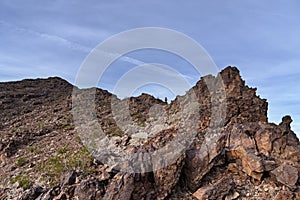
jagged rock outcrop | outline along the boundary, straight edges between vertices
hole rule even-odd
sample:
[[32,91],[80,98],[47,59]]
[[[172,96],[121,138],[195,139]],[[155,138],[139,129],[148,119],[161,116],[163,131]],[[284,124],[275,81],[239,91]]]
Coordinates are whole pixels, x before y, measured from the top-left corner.
[[232,180],[233,179],[229,177],[227,178],[223,178],[219,180],[215,183],[211,185],[199,188],[193,195],[198,199],[220,199],[220,200],[224,197],[229,194],[230,190],[232,190],[234,187],[234,181]]
[[[37,199],[41,200],[64,199],[125,199],[227,199],[300,199],[300,145],[299,140],[291,129],[292,118],[285,115],[279,125],[267,122],[267,101],[257,96],[255,88],[248,87],[242,79],[237,68],[230,66],[219,73],[216,77],[209,75],[203,78],[183,96],[179,96],[169,104],[146,94],[121,100],[107,91],[99,89],[79,89],[59,78],[40,79],[6,83],[0,83],[1,90],[0,95],[0,165],[0,199]],[[95,159],[84,145],[84,139],[78,131],[72,117],[74,110],[84,115],[86,111],[72,101],[72,97],[83,103],[90,97],[90,91],[94,91],[95,106],[96,110],[94,114],[101,128],[111,142],[104,150],[92,152],[96,157],[112,151],[117,147],[123,151],[137,154],[132,160],[111,166],[101,160]],[[148,154],[163,149],[164,154]],[[190,103],[191,98],[195,98],[197,103]],[[134,174],[129,169],[139,169]],[[129,110],[129,115],[122,115]],[[122,169],[126,165],[128,171]]]

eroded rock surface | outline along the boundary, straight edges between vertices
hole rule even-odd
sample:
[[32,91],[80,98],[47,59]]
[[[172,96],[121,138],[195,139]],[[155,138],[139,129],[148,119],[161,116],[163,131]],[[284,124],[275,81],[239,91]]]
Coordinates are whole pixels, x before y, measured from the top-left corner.
[[[79,90],[60,78],[29,80],[7,83],[0,83],[0,161],[0,199],[28,199],[51,200],[55,199],[104,200],[131,199],[135,200],[146,199],[254,199],[300,199],[300,145],[299,140],[291,129],[292,118],[285,115],[279,125],[267,122],[267,101],[257,96],[255,88],[248,87],[242,79],[237,68],[228,66],[215,77],[211,75],[204,77],[183,96],[179,96],[169,104],[146,94],[121,100],[107,91],[98,89],[89,89]],[[93,127],[97,122],[111,143],[98,151],[89,152],[84,143],[88,132],[82,134],[74,122],[73,117],[74,111],[81,116],[95,116],[96,121],[87,121],[86,126]],[[113,162],[109,154],[114,153],[117,146],[120,151],[137,155],[121,163],[106,165]],[[95,99],[95,113],[89,113],[85,110],[89,105],[81,108],[80,101],[84,106],[90,97]],[[95,144],[103,144],[104,140],[95,135]],[[79,104],[72,104],[72,94],[75,90],[74,97]],[[104,158],[98,161],[91,154]],[[195,97],[196,102],[190,102]],[[162,154],[156,153],[162,150]]]

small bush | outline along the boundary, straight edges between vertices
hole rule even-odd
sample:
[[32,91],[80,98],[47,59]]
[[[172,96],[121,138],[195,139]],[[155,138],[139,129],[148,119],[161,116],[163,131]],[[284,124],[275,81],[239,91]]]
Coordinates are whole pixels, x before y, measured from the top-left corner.
[[67,161],[67,165],[69,169],[78,169],[78,168],[85,171],[89,171],[91,170],[91,166],[93,161],[93,157],[90,153],[85,147],[81,147],[80,151],[70,156],[68,160]]
[[138,113],[134,115],[134,119],[138,119],[142,118],[142,114],[140,113]]
[[20,187],[24,189],[30,189],[28,188],[32,187],[33,183],[30,179],[30,177],[26,174],[19,174],[21,175],[17,175],[15,178],[11,179],[10,183],[13,184],[17,182],[18,182],[19,186]]
[[29,152],[37,154],[41,154],[42,152],[42,150],[36,147],[30,146],[28,146],[27,149]]
[[79,142],[80,143],[81,143],[81,139],[80,136],[77,135],[75,138],[75,141]]
[[21,167],[28,161],[24,158],[22,157],[18,159],[16,165],[19,167]]
[[90,173],[95,172],[92,170],[94,170],[92,165],[93,161],[93,157],[85,147],[81,147],[80,151],[75,152],[72,150],[65,147],[66,148],[62,148],[58,149],[58,155],[50,157],[45,161],[38,164],[37,163],[36,169],[43,174],[44,179],[49,181],[52,186],[58,183],[62,174],[72,169],[77,169],[85,171]]
[[63,148],[60,148],[56,151],[60,154],[64,154],[68,152],[70,150],[66,147],[61,147]]
[[73,125],[65,125],[64,128],[64,130],[74,130],[75,128],[75,126]]
[[137,126],[144,127],[146,126],[146,122],[144,121],[139,121],[137,124],[139,125]]
[[114,126],[112,127],[110,127],[106,132],[107,135],[120,136],[120,138],[123,134],[123,133],[118,127]]

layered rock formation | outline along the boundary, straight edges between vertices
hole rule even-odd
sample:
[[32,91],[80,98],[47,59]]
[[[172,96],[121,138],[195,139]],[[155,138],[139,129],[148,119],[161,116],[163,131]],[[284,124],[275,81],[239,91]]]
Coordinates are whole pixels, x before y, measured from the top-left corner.
[[[229,66],[215,77],[210,75],[203,78],[183,96],[179,96],[169,105],[147,94],[122,100],[104,90],[95,89],[95,115],[101,128],[114,146],[125,152],[137,155],[136,160],[129,159],[128,162],[114,165],[107,165],[112,160],[97,160],[91,155],[103,157],[104,153],[115,150],[109,145],[100,151],[88,151],[93,149],[84,146],[85,141],[73,118],[74,110],[80,114],[86,114],[84,110],[74,106],[74,98],[80,102],[84,102],[92,89],[79,90],[62,79],[54,78],[5,83],[0,83],[1,90],[0,95],[0,152],[0,199],[146,199],[300,199],[300,143],[290,126],[292,120],[290,116],[285,116],[279,125],[267,122],[267,101],[258,97],[254,88],[247,87],[242,79],[237,68]],[[111,105],[122,105],[122,102],[129,102],[129,116],[123,116],[127,108],[120,106],[115,113]],[[165,156],[150,155],[148,161],[145,154],[165,149]],[[194,97],[197,103],[189,101]],[[122,123],[117,121],[123,119]]]

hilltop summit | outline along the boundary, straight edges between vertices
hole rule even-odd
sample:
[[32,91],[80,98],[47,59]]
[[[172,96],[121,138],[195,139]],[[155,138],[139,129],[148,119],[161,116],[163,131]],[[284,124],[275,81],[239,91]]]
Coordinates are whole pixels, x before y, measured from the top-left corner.
[[[268,122],[267,114],[268,104],[266,99],[261,99],[256,93],[256,89],[248,87],[236,67],[227,67],[215,77],[211,75],[203,77],[183,96],[178,96],[175,100],[168,104],[147,94],[122,100],[102,89],[79,89],[60,78],[53,78],[1,83],[0,100],[0,199],[37,199],[41,200],[64,199],[94,200],[127,199],[224,199],[228,200],[239,199],[300,199],[300,145],[299,140],[291,129],[292,117],[283,115],[282,122],[278,125]],[[106,163],[94,158],[95,154],[113,151],[112,147],[108,145],[102,152],[90,152],[84,143],[81,133],[73,119],[74,109],[84,113],[74,105],[74,99],[83,103],[91,90],[95,91],[95,115],[98,123],[109,141],[124,152],[151,152],[159,150],[176,138],[182,139],[181,144],[189,144],[177,158],[163,168],[153,171],[146,169],[155,169],[156,165],[167,161],[153,158],[142,166],[140,173],[130,173],[120,169],[121,165],[110,166]],[[130,119],[121,115],[127,108],[121,107],[117,115],[112,111],[112,99],[116,104],[128,101]],[[194,93],[198,104],[189,104],[189,99]],[[147,137],[137,137],[138,130],[144,130]],[[126,125],[120,127],[116,119],[125,119]],[[191,132],[195,132],[194,138],[189,138]],[[74,89],[77,97],[72,96]],[[213,85],[216,90],[210,90]],[[185,111],[181,112],[184,106]]]

